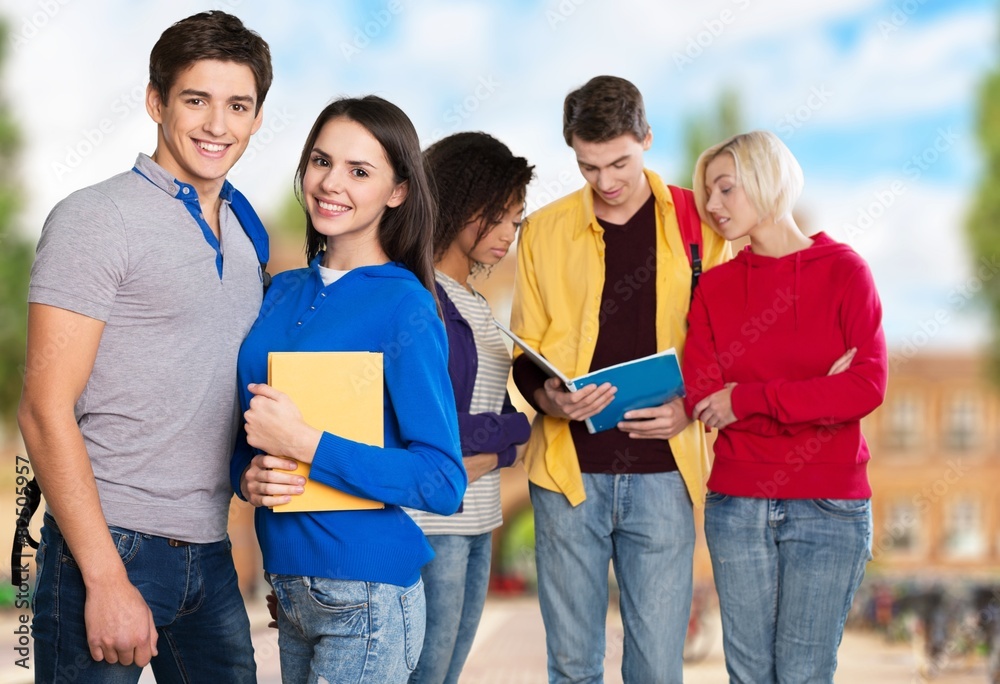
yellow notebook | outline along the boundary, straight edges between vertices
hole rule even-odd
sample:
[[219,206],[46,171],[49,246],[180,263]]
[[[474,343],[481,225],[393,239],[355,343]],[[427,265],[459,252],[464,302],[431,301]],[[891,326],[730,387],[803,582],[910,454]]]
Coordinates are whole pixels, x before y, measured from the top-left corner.
[[[383,417],[383,358],[381,353],[361,352],[273,352],[268,355],[268,384],[289,396],[295,403],[310,426],[355,441],[375,446],[384,446]],[[352,495],[309,479],[310,464],[299,463],[294,472],[308,478],[302,495],[293,496],[290,503],[274,506],[272,510],[280,512],[381,509],[385,504]]]

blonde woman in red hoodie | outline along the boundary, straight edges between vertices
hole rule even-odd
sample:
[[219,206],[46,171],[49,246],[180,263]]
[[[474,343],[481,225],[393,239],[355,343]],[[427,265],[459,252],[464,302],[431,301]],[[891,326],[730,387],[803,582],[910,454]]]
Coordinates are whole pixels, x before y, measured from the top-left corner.
[[750,245],[732,260],[703,274],[691,307],[682,367],[688,390],[685,406],[692,417],[719,431],[705,510],[705,526],[722,612],[726,662],[732,683],[832,682],[846,616],[870,555],[872,531],[867,463],[870,456],[859,422],[883,401],[887,377],[887,361],[879,298],[867,263],[850,248],[821,233],[805,236],[791,215],[803,184],[801,169],[789,150],[774,134],[759,131],[735,136],[705,151],[697,162],[693,184],[702,218],[729,241],[749,235]]

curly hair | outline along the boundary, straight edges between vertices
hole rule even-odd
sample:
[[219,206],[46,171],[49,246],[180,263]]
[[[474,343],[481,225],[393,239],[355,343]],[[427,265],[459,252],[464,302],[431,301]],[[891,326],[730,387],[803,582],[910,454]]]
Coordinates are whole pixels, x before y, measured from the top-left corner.
[[435,261],[442,256],[466,224],[478,217],[481,221],[476,244],[501,220],[513,196],[518,201],[524,201],[527,186],[533,178],[533,168],[524,157],[515,157],[508,147],[494,137],[482,132],[462,132],[446,137],[431,145],[424,153],[424,160],[431,178],[437,207],[433,245]]

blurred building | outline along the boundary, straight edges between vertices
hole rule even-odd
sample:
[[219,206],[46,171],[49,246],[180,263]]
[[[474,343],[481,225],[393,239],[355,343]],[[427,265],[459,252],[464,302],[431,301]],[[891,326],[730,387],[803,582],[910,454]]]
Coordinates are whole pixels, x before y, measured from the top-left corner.
[[983,354],[957,353],[896,356],[890,367],[890,381],[885,404],[862,424],[873,455],[869,470],[873,491],[874,534],[871,573],[903,576],[980,576],[1000,571],[1000,501],[996,495],[1000,479],[1000,393]]

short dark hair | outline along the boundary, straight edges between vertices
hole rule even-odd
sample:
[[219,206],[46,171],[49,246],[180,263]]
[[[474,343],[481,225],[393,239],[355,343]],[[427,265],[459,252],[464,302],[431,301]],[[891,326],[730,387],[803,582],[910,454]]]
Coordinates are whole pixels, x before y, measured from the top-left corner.
[[434,238],[434,258],[440,258],[469,221],[478,217],[482,222],[476,239],[477,243],[501,220],[512,198],[519,202],[525,199],[526,189],[532,178],[534,169],[525,158],[514,156],[507,146],[495,138],[483,132],[462,132],[447,137],[431,145],[423,154],[430,174],[437,207]]
[[[377,96],[370,95],[360,98],[341,98],[326,106],[317,118],[305,142],[295,176],[295,192],[302,206],[306,207],[302,183],[316,142],[323,128],[329,121],[341,117],[360,124],[380,143],[393,170],[396,183],[407,182],[407,195],[398,207],[386,207],[378,225],[378,238],[383,251],[392,260],[401,263],[415,274],[428,290],[434,293],[434,275],[432,253],[434,202],[421,154],[419,139],[412,122],[399,107]],[[306,220],[306,253],[309,262],[325,248],[326,238],[315,229],[307,211]]]
[[151,51],[149,66],[149,78],[152,85],[159,93],[164,102],[168,100],[170,90],[181,73],[197,62],[203,60],[216,60],[246,65],[253,73],[257,91],[256,113],[260,110],[271,84],[273,76],[269,46],[257,33],[245,27],[240,19],[222,11],[214,10],[193,15],[177,22],[163,32]]
[[642,95],[633,83],[619,77],[604,75],[592,78],[585,85],[567,94],[564,103],[563,132],[567,145],[572,145],[573,135],[587,142],[604,142],[630,132],[641,143],[649,132]]

